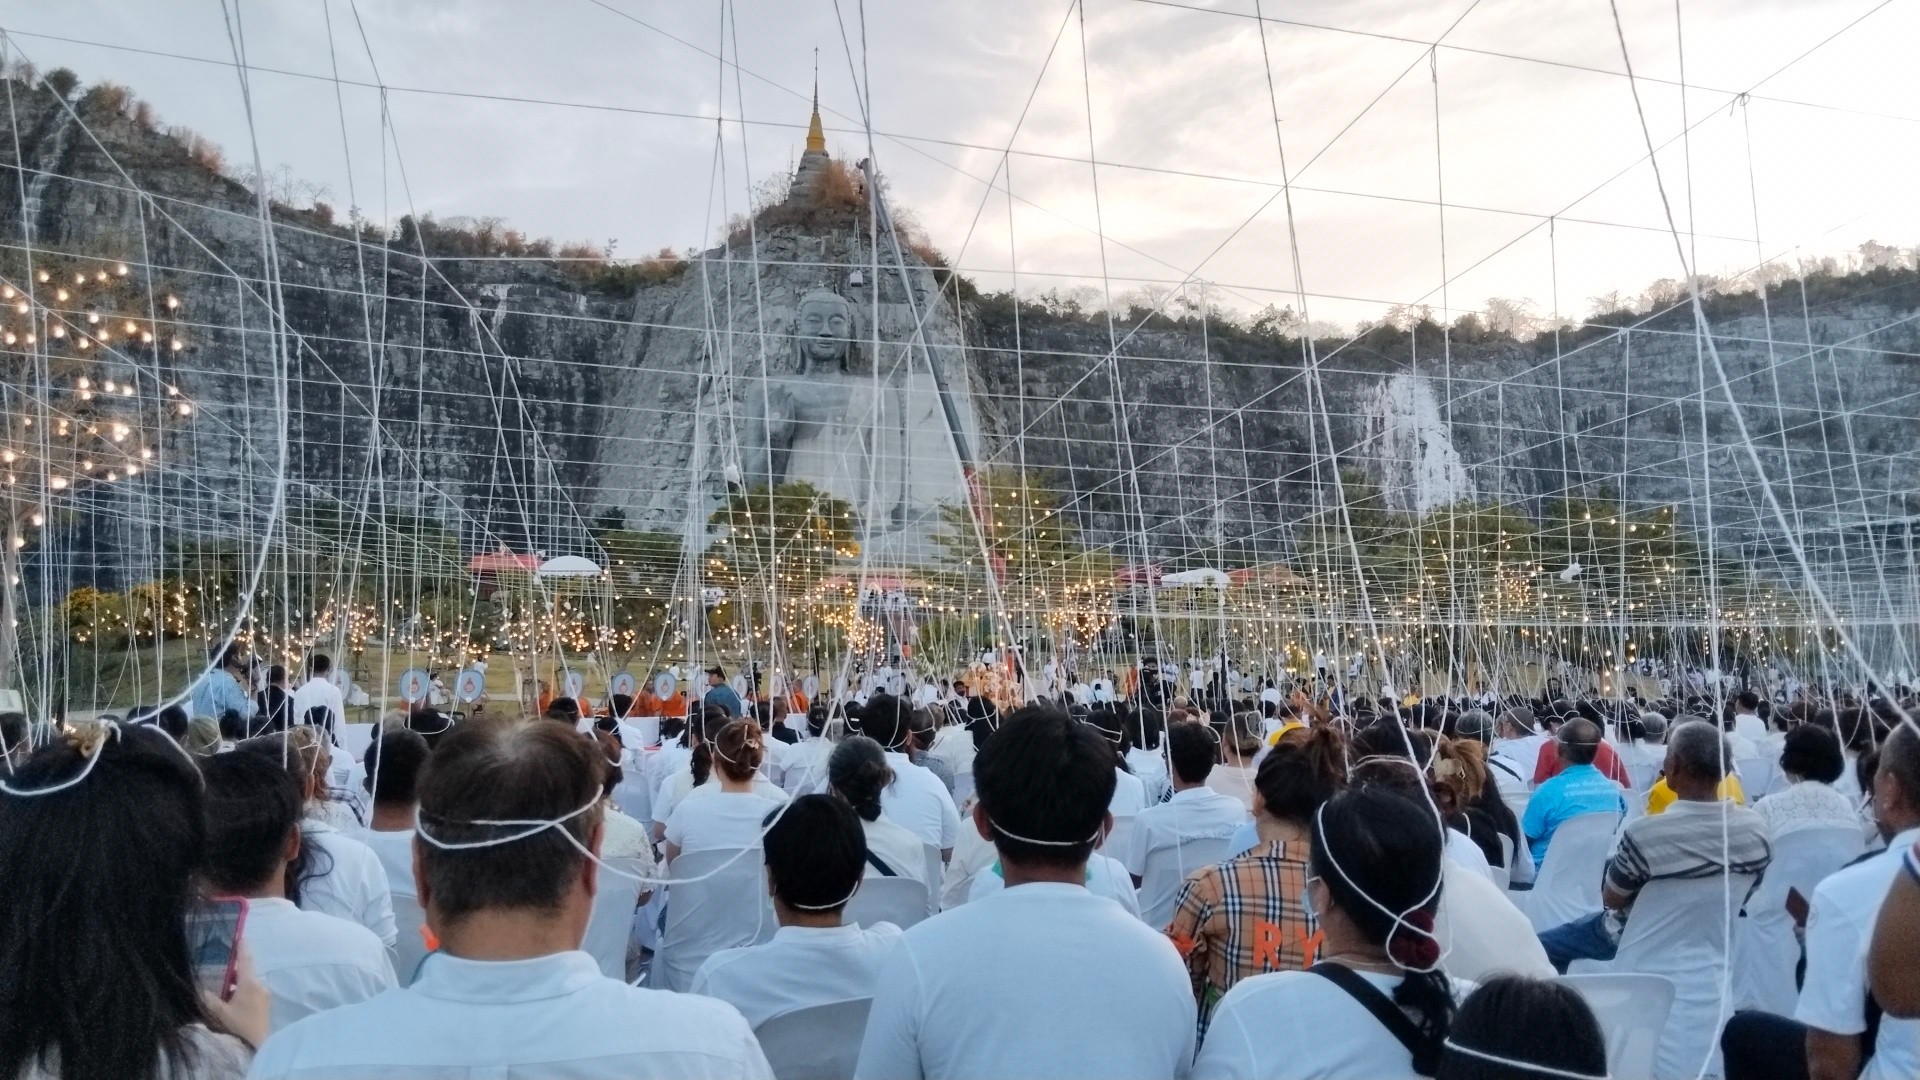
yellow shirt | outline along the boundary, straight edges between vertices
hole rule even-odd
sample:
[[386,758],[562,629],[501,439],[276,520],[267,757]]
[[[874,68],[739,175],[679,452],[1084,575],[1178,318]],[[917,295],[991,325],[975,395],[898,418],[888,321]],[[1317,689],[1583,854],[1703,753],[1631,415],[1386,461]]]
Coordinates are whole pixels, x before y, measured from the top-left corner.
[[[1678,798],[1672,790],[1663,776],[1651,788],[1647,797],[1647,815],[1659,815]],[[1722,781],[1716,793],[1721,800],[1731,800],[1741,805],[1746,805],[1744,792],[1736,775],[1729,773]]]

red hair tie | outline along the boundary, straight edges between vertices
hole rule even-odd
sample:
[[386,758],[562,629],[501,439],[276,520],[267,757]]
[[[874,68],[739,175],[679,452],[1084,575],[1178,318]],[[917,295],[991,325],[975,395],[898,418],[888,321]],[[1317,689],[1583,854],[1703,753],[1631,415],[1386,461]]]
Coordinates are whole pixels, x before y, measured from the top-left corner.
[[1440,945],[1433,935],[1434,921],[1432,913],[1424,910],[1417,910],[1406,915],[1390,934],[1386,947],[1389,957],[1398,965],[1405,968],[1425,970],[1434,968],[1440,960]]

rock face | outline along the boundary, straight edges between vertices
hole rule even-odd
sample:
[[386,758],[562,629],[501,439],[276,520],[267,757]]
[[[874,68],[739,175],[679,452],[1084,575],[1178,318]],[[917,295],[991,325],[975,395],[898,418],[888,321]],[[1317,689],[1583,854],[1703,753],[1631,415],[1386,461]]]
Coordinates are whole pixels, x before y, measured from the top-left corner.
[[[72,523],[71,541],[99,554],[97,577],[152,564],[157,546],[181,530],[253,536],[282,476],[290,498],[423,515],[455,528],[466,551],[498,547],[593,555],[589,524],[614,509],[631,525],[698,533],[734,468],[743,481],[807,479],[849,500],[865,516],[882,559],[924,558],[934,507],[966,497],[934,371],[943,374],[962,439],[982,464],[1047,470],[1088,541],[1130,556],[1273,557],[1288,551],[1291,523],[1333,497],[1334,466],[1365,469],[1397,505],[1419,511],[1464,496],[1539,504],[1558,495],[1622,492],[1632,506],[1672,504],[1751,557],[1783,560],[1788,552],[1718,374],[1686,311],[1529,341],[1373,330],[1350,343],[1321,342],[1311,371],[1298,342],[1197,319],[1150,318],[1112,354],[1105,321],[990,296],[956,306],[933,269],[909,252],[904,281],[887,246],[876,261],[864,229],[774,225],[694,258],[679,273],[616,289],[552,261],[447,257],[417,234],[364,238],[303,211],[276,214],[277,278],[268,274],[253,196],[114,109],[88,100],[75,126],[42,94],[18,94],[19,169],[0,171],[0,233],[45,249],[127,259],[185,300],[193,345],[165,370],[200,407],[193,422],[168,428],[162,465],[146,483],[100,497]],[[1920,514],[1920,275],[1887,271],[1774,294],[1769,319],[1755,297],[1716,298],[1709,313],[1721,365],[1762,469],[1804,549],[1859,604],[1878,589],[1864,534],[1907,586],[1913,536],[1884,522]]]

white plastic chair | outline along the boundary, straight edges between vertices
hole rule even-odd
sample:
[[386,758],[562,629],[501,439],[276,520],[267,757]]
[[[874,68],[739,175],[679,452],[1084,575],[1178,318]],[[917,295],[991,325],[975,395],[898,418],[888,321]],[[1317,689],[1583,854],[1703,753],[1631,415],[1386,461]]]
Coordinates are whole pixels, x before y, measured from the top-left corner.
[[929,891],[923,883],[907,877],[866,877],[845,908],[843,920],[867,929],[881,922],[891,923],[904,929],[928,917],[930,906]]
[[594,957],[605,975],[625,982],[627,953],[642,884],[627,875],[640,873],[641,868],[635,859],[612,859],[605,862],[624,873],[615,874],[602,867],[598,875],[598,887],[581,949]]
[[1676,991],[1672,980],[1660,975],[1636,974],[1569,974],[1557,980],[1580,993],[1596,1015],[1605,1037],[1610,1076],[1615,1080],[1653,1080],[1655,1059],[1673,1002]]
[[[923,844],[926,867],[926,880],[929,884],[929,896],[928,915],[937,914],[945,875],[946,865],[941,856],[941,848],[932,844]],[[963,820],[962,829],[970,828],[970,822]]]
[[1791,888],[1810,901],[1818,882],[1862,853],[1866,848],[1859,830],[1849,825],[1801,827],[1775,837],[1772,858],[1760,883],[1745,906],[1745,916],[1735,926],[1733,993],[1736,1007],[1791,1016],[1798,998],[1793,976],[1801,951],[1785,901]]
[[1655,1057],[1654,1075],[1665,1077],[1720,1076],[1722,1065],[1718,1043],[1721,1028],[1734,1009],[1731,999],[1721,993],[1729,958],[1727,950],[1734,915],[1739,911],[1756,876],[1748,874],[1723,874],[1697,879],[1661,879],[1646,884],[1635,899],[1614,960],[1604,962],[1577,960],[1570,967],[1570,974],[1613,973],[1663,975],[1674,983],[1674,1002]]
[[1758,756],[1735,760],[1734,769],[1738,775],[1749,806],[1760,797],[1772,792],[1782,777],[1776,756]]
[[410,984],[428,953],[422,933],[425,923],[424,912],[414,894],[396,891],[390,895],[396,928],[396,940],[392,955],[398,986],[405,987]]
[[777,1080],[850,1080],[857,1060],[870,1007],[870,999],[857,999],[801,1008],[774,1017],[762,1023],[754,1032]]
[[1657,762],[1627,764],[1625,768],[1629,777],[1631,792],[1643,796],[1650,790],[1661,774],[1662,764]]
[[1142,920],[1155,929],[1163,928],[1170,922],[1181,883],[1194,871],[1221,861],[1227,857],[1230,837],[1187,837],[1179,842],[1152,849],[1147,854],[1139,892]]
[[[1532,890],[1524,893],[1525,901],[1520,904],[1536,931],[1551,929],[1602,909],[1600,890],[1603,871],[1621,815],[1607,811],[1578,815],[1565,821],[1553,833],[1546,856],[1538,868]],[[1531,858],[1528,853],[1516,857]]]
[[971,762],[955,769],[955,779],[951,794],[957,807],[975,794],[975,786],[973,768]]
[[657,989],[686,991],[700,965],[716,951],[761,943],[770,939],[777,926],[764,880],[763,857],[758,849],[712,849],[683,853],[671,866],[667,876],[676,879],[703,878],[669,886],[665,925],[647,984]]

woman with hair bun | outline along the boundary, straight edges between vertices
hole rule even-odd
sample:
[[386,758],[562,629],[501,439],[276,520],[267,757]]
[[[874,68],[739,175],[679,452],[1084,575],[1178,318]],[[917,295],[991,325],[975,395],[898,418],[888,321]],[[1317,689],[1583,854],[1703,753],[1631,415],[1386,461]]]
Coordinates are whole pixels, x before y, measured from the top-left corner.
[[854,811],[861,824],[866,843],[864,877],[899,876],[917,880],[932,892],[940,888],[939,880],[930,880],[930,863],[926,854],[927,845],[915,834],[883,814],[882,793],[893,781],[893,773],[879,742],[857,734],[837,743],[828,757],[826,769],[830,793],[847,803]]
[[1344,791],[1320,806],[1311,822],[1308,893],[1322,935],[1318,963],[1308,971],[1282,971],[1241,980],[1218,1004],[1192,1074],[1195,1080],[1364,1077],[1387,1080],[1434,1076],[1458,998],[1472,987],[1450,980],[1441,969],[1442,951],[1432,925],[1441,890],[1442,841],[1432,810],[1390,790],[1377,786]]
[[767,794],[768,788],[756,788],[757,771],[766,754],[765,734],[753,720],[729,720],[715,731],[709,722],[710,737],[703,742],[692,763],[697,772],[707,764],[712,782],[698,783],[676,804],[665,825],[663,851],[669,864],[686,850],[759,848],[761,844],[762,822],[768,813],[782,805],[785,799]]
[[1230,860],[1195,872],[1182,884],[1167,932],[1186,961],[1203,1030],[1217,1001],[1242,979],[1270,972],[1303,970],[1312,964],[1318,940],[1316,920],[1307,903],[1309,833],[1315,810],[1345,784],[1345,739],[1332,726],[1289,729],[1265,755],[1254,777],[1254,820],[1258,842],[1254,848]]

